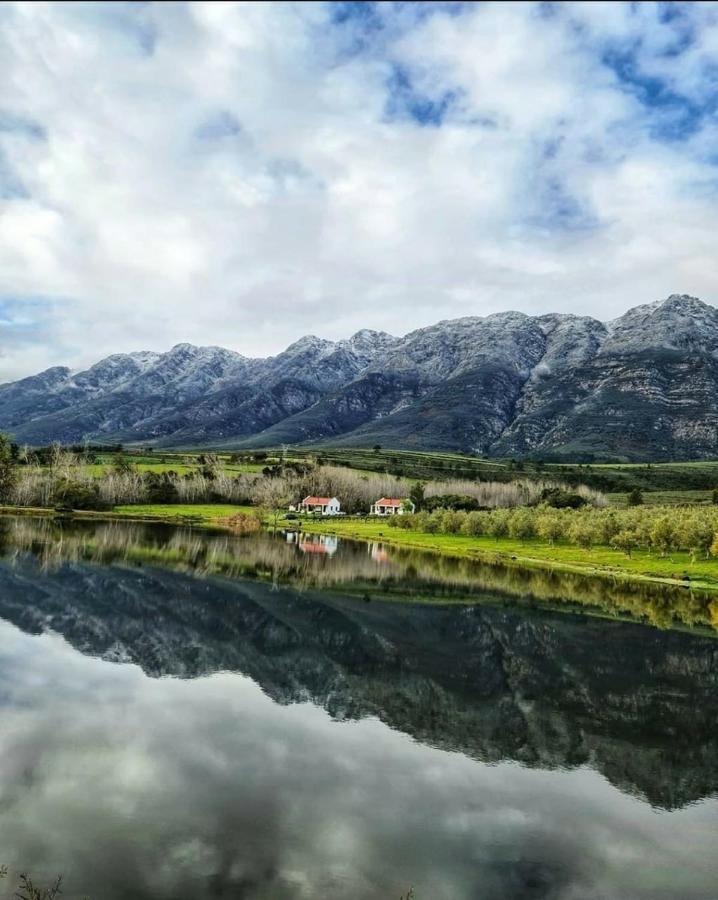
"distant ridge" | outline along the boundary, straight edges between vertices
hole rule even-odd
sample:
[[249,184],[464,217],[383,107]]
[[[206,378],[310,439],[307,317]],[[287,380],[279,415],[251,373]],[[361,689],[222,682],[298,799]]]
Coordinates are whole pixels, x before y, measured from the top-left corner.
[[649,460],[718,457],[718,310],[691,296],[673,294],[666,299],[634,308],[610,323],[568,314],[529,315],[511,312],[446,321],[397,337],[367,329],[337,343],[307,335],[273,358],[250,359],[223,348],[180,344],[165,353],[142,352],[109,356],[81,373],[60,366],[0,387],[0,429],[27,443],[96,441],[151,444],[159,447],[222,446],[273,446],[283,443],[457,450],[491,456]]

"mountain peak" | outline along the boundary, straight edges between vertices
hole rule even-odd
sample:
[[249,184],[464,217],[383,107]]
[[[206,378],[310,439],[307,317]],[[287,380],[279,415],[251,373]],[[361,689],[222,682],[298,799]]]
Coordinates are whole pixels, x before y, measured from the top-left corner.
[[718,309],[688,294],[674,295],[634,308],[607,325],[591,317],[562,313],[531,316],[515,311],[454,319],[415,330],[401,338],[367,328],[335,342],[308,333],[275,357],[249,360],[230,350],[181,342],[165,353],[114,354],[77,376],[61,366],[0,388],[0,428],[31,444],[88,440],[149,441],[162,446],[272,446],[282,443],[332,443],[460,450],[501,456],[579,452],[634,459],[718,457]]

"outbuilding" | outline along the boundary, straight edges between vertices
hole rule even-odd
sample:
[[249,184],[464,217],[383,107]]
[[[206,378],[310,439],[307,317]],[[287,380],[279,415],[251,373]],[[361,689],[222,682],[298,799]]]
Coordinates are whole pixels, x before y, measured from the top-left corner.
[[326,497],[306,496],[299,505],[299,511],[306,513],[311,513],[325,515],[336,515],[340,514],[340,501],[335,497]]
[[409,498],[379,498],[370,508],[370,515],[384,516],[410,514],[415,513],[415,505]]

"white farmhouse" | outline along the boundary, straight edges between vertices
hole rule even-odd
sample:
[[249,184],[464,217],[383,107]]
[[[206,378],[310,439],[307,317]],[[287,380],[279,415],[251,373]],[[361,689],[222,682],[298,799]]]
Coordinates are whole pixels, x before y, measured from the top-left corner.
[[336,515],[340,514],[340,501],[335,497],[326,497],[306,496],[299,505],[299,511],[306,513],[314,513],[324,515]]
[[410,514],[415,512],[415,506],[413,502],[407,498],[379,498],[370,508],[370,515],[384,516]]

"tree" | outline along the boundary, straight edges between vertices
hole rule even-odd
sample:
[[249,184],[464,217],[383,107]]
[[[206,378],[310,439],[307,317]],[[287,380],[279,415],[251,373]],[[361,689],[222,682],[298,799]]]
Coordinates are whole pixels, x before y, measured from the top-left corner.
[[578,521],[571,528],[569,534],[571,540],[580,547],[585,550],[590,550],[594,541],[594,532],[590,525],[586,522]]
[[144,481],[146,490],[147,502],[157,504],[172,504],[179,502],[179,493],[176,482],[176,476],[174,472],[157,473],[153,472],[147,472],[144,477]]
[[630,558],[634,549],[638,546],[638,539],[635,532],[627,529],[618,532],[611,540],[611,545],[615,548],[622,551]]
[[382,447],[380,444],[376,444],[373,446],[373,450],[376,454],[377,453],[380,451],[381,451]]
[[134,471],[134,465],[121,454],[118,454],[113,461],[113,471],[119,475],[125,475]]
[[536,532],[539,537],[545,540],[552,546],[563,537],[564,529],[564,524],[557,514],[546,513],[540,516],[536,523]]
[[425,500],[425,482],[418,481],[413,484],[409,494],[409,498],[414,504],[416,512],[419,512],[423,507]]
[[108,509],[110,504],[101,499],[98,485],[83,482],[64,477],[58,480],[52,495],[52,502],[56,509],[89,510],[101,510]]
[[219,457],[215,454],[210,453],[199,456],[199,461],[201,465],[201,473],[208,481],[215,481],[221,472],[221,469]]
[[518,508],[512,512],[508,519],[508,532],[510,537],[515,538],[523,542],[534,535],[533,518],[531,512],[527,509]]
[[12,445],[5,436],[0,435],[0,502],[5,503],[11,502],[13,498],[13,494],[17,481],[18,476],[17,467],[17,460],[14,456],[12,450]]
[[639,488],[635,488],[631,490],[628,496],[628,505],[633,507],[643,505],[643,497],[642,493]]
[[291,487],[283,478],[263,478],[257,487],[256,497],[258,506],[272,516],[273,528],[276,529],[279,517],[291,501],[293,494]]
[[695,562],[700,553],[706,558],[708,558],[714,537],[713,525],[701,517],[689,517],[680,524],[679,533],[679,540],[690,552],[692,561]]
[[[61,888],[62,880],[62,876],[58,876],[50,887],[37,887],[33,882],[30,876],[25,873],[21,873],[19,877],[19,884],[14,896],[18,900],[55,900],[62,892]],[[0,867],[0,879],[8,878],[8,869],[5,864]]]
[[674,545],[676,537],[672,522],[668,516],[663,516],[656,521],[651,529],[650,536],[652,545],[660,550],[661,556],[665,556],[671,550]]

